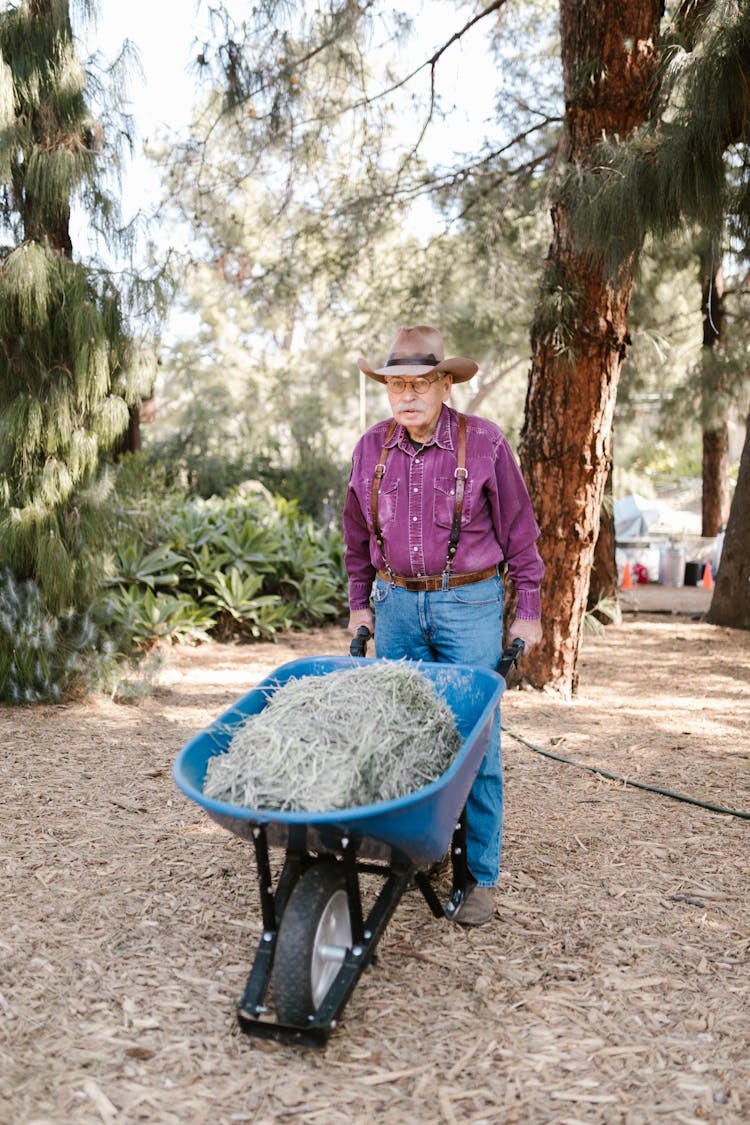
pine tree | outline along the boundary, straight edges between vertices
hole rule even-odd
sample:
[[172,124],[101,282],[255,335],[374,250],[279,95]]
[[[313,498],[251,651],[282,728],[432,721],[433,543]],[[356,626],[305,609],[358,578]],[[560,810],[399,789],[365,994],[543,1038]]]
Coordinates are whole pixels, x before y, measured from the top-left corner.
[[729,431],[726,393],[722,394],[722,383],[726,381],[721,361],[727,346],[727,303],[721,258],[710,239],[700,255],[700,275],[702,296],[703,342],[701,371],[702,429],[703,462],[702,467],[702,534],[706,537],[715,537],[726,524],[729,512]]
[[[544,639],[527,658],[525,674],[536,687],[551,685],[567,696],[576,688],[576,668],[604,494],[612,457],[612,425],[619,375],[628,347],[628,312],[632,286],[632,259],[622,258],[616,284],[595,259],[578,246],[570,227],[570,203],[562,190],[555,197],[552,210],[553,233],[532,333],[533,356],[519,458],[542,531],[540,547],[546,568],[543,590]],[[566,99],[565,137],[561,156],[570,169],[585,168],[600,136],[628,135],[648,118],[651,82],[657,60],[662,0],[605,0],[562,0],[560,7],[562,56]]]
[[[659,113],[630,140],[609,139],[592,154],[596,174],[578,174],[570,184],[579,201],[575,216],[577,233],[612,272],[620,261],[633,255],[647,235],[663,236],[693,226],[714,234],[719,246],[727,224],[746,247],[750,236],[750,6],[733,0],[684,0],[676,18],[676,33],[661,75],[658,97]],[[750,628],[750,522],[747,518],[750,484],[750,430],[749,426],[737,484],[730,510],[720,568],[708,619],[714,623]],[[734,393],[742,411],[748,394],[737,379]]]
[[128,405],[138,400],[143,363],[127,332],[122,298],[110,273],[75,261],[70,230],[71,207],[76,200],[89,210],[92,223],[109,232],[110,245],[116,233],[117,208],[101,186],[102,163],[111,157],[102,128],[87,108],[87,77],[77,56],[68,0],[28,0],[0,14],[0,266],[0,569],[36,583],[50,612],[85,608],[95,595],[104,564],[109,480],[102,460],[128,425]]

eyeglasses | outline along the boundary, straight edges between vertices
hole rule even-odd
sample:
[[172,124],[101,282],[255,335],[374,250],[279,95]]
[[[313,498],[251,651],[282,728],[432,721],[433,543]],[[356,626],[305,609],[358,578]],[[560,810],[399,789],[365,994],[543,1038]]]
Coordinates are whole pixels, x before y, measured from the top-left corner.
[[412,390],[418,395],[422,395],[426,394],[432,384],[440,379],[444,378],[444,373],[438,373],[431,376],[420,376],[406,379],[398,376],[390,377],[386,377],[386,386],[388,391],[397,394],[401,394],[408,388]]

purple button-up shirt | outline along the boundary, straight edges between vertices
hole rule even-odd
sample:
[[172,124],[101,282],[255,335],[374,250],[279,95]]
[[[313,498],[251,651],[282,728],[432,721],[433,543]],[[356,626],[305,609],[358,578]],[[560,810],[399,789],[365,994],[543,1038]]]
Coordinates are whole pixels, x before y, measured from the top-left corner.
[[[385,558],[376,541],[371,512],[372,481],[391,419],[374,424],[359,440],[354,451],[343,520],[350,610],[367,609],[376,570],[390,566],[393,573],[403,576],[439,575],[444,571],[454,510],[458,412],[444,403],[434,435],[419,453],[411,446],[405,426],[398,424],[387,444],[389,451],[379,493],[378,514],[384,542]],[[541,617],[540,588],[545,568],[535,544],[539,533],[526,487],[507,440],[495,424],[478,416],[467,415],[466,485],[458,547],[451,568],[454,573],[468,573],[504,563],[518,593],[517,617],[534,621]]]

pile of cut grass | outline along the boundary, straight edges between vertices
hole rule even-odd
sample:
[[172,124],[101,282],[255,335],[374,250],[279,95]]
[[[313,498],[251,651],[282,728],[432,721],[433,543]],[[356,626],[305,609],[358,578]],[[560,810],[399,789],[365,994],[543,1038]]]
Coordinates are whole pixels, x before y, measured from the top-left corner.
[[438,694],[431,680],[412,664],[384,661],[291,680],[274,692],[264,709],[236,728],[226,752],[209,759],[203,792],[213,799],[253,809],[318,812],[332,809],[351,808],[400,798],[438,778],[450,765],[462,744],[452,710]]

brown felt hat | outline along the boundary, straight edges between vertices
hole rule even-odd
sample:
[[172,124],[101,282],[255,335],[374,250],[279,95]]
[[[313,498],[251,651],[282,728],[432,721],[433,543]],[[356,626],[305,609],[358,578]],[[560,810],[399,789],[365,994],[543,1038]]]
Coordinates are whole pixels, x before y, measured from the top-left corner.
[[435,371],[452,374],[454,382],[462,382],[472,378],[478,369],[478,365],[471,359],[460,357],[445,358],[442,336],[436,329],[428,326],[399,327],[384,367],[374,368],[362,356],[358,361],[359,368],[367,376],[385,385],[387,376],[415,377],[429,374]]

